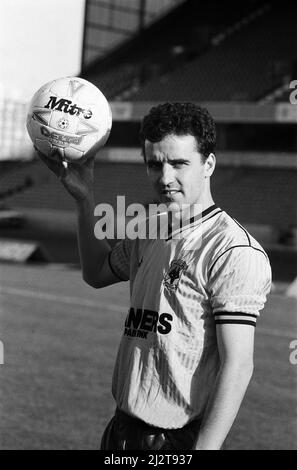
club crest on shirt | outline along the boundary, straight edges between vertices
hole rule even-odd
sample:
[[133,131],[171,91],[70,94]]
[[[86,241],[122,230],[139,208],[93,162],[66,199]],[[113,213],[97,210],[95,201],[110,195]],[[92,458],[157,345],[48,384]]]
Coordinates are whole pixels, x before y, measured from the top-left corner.
[[176,259],[178,260],[173,260],[170,265],[169,270],[165,275],[164,278],[164,284],[167,289],[172,291],[176,291],[177,288],[182,274],[187,268],[188,267],[185,261]]

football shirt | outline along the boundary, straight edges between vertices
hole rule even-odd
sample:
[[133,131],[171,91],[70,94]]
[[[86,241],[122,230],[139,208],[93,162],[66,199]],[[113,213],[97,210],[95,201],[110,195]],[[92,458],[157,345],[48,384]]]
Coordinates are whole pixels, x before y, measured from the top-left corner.
[[[165,428],[179,428],[195,418],[202,416],[215,381],[220,364],[216,335],[216,324],[231,323],[255,327],[259,311],[263,308],[271,283],[271,269],[267,255],[257,241],[242,227],[224,211],[214,205],[195,217],[190,218],[181,228],[167,234],[167,238],[150,238],[120,241],[110,253],[110,267],[121,280],[130,280],[130,308],[123,327],[123,334],[116,361],[113,378],[113,395],[119,408],[130,415],[137,417],[152,425]],[[161,219],[164,214],[160,214],[156,217]]]

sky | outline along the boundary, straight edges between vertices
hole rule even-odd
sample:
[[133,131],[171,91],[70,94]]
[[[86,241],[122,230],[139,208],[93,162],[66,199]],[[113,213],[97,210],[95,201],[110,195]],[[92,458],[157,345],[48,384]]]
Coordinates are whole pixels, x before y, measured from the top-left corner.
[[80,70],[84,13],[84,0],[0,0],[0,93],[19,95],[25,99],[30,99],[37,89],[45,83],[59,77],[77,75]]

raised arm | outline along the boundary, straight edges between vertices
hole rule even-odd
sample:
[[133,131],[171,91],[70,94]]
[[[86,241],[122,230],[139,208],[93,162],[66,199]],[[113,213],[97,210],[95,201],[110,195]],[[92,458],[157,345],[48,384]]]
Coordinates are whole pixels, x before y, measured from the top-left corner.
[[107,240],[100,240],[95,237],[94,230],[95,223],[94,216],[94,210],[95,206],[94,197],[94,156],[91,156],[83,162],[63,164],[60,160],[52,160],[37,151],[39,157],[59,179],[67,191],[73,198],[76,204],[77,216],[77,231],[78,243],[81,265],[83,279],[92,287],[98,288],[113,284],[121,280],[112,272],[109,263],[108,257],[111,248]]

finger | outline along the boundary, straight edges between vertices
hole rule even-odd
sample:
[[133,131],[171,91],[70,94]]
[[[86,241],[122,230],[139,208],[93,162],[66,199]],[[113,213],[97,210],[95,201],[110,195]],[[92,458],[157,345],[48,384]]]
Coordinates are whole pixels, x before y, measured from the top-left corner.
[[95,145],[88,150],[85,155],[84,160],[85,161],[94,160],[97,154],[100,149],[99,147],[98,149],[98,145],[95,144]]
[[95,159],[94,156],[86,160],[85,165],[88,168],[92,170],[93,170],[94,166]]
[[80,172],[86,169],[92,171],[94,168],[94,158],[92,157],[88,159],[83,158],[83,159],[71,162],[68,162],[68,164],[70,168],[78,171],[79,172]]
[[51,159],[46,156],[35,147],[34,147],[38,156],[46,165],[46,166],[60,178],[63,174],[64,170],[64,168],[61,161]]

